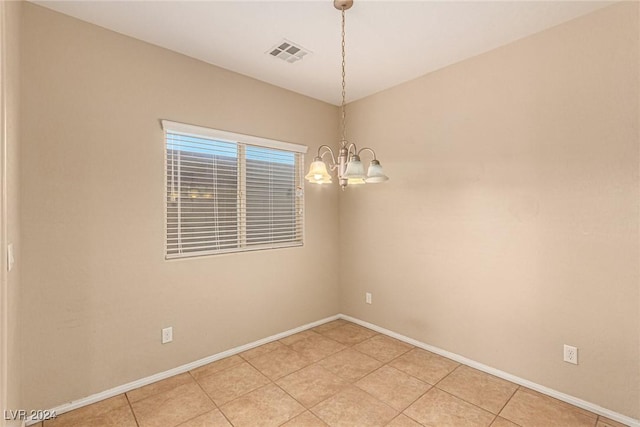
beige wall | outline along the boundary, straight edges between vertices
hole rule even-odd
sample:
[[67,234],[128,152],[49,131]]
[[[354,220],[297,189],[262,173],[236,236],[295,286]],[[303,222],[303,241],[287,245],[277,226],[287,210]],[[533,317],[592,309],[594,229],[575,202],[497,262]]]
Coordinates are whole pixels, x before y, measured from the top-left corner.
[[[20,72],[19,63],[20,23],[22,6],[20,2],[4,2],[4,24],[3,33],[5,50],[2,60],[6,62],[3,69],[6,79],[3,83],[5,92],[6,156],[6,219],[6,243],[13,243],[15,262],[12,271],[7,273],[6,279],[7,291],[6,307],[7,333],[7,390],[2,403],[6,405],[6,409],[22,409],[21,392],[21,375],[19,322],[20,281],[22,260],[20,253],[21,244],[20,235],[19,159],[20,123]],[[3,247],[3,261],[6,254]],[[2,269],[7,268],[3,262]]]
[[[337,140],[337,108],[28,4],[23,5],[21,166],[22,240],[21,324],[24,403],[29,408],[47,408],[159,372],[339,312],[345,313],[633,417],[640,417],[640,314],[638,226],[638,3],[626,3],[611,7],[368,98],[349,106],[349,130],[354,142],[375,147],[392,180],[383,185],[349,189],[338,198],[335,188],[306,187],[306,247],[169,262],[163,261],[163,142],[158,120],[163,118],[309,145],[308,163],[318,145]],[[563,342],[580,347],[580,366],[567,365],[561,359]],[[174,343],[163,346],[159,343],[160,328],[174,326]],[[345,238],[339,242],[334,225],[339,219]],[[373,305],[364,305],[364,291],[373,292]],[[341,273],[332,268],[341,253]]]
[[[639,49],[638,2],[618,4],[351,104],[349,113],[352,141],[373,146],[392,180],[384,185],[350,189],[340,196],[341,244],[341,299],[343,312],[496,368],[638,419],[640,415],[639,292],[639,167],[638,110]],[[579,347],[580,365],[574,366],[561,361],[564,343]],[[373,305],[364,304],[364,291],[373,292]]]
[[[175,367],[339,312],[337,271],[320,265],[337,263],[337,189],[307,190],[305,247],[173,261],[164,261],[164,141],[159,119],[166,119],[309,145],[308,163],[319,144],[337,140],[337,116],[335,107],[79,21],[31,4],[25,4],[22,59],[23,144],[21,167],[24,269],[22,317],[24,398],[28,408],[47,408]],[[160,345],[160,330],[170,324],[174,329],[174,343]]]

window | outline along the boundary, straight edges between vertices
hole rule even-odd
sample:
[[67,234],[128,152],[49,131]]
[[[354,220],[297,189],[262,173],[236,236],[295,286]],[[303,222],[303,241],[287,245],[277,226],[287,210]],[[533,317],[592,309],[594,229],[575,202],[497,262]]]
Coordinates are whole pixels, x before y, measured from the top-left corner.
[[302,182],[305,146],[232,133],[162,120],[166,145],[166,259],[253,250],[303,245],[303,195]]

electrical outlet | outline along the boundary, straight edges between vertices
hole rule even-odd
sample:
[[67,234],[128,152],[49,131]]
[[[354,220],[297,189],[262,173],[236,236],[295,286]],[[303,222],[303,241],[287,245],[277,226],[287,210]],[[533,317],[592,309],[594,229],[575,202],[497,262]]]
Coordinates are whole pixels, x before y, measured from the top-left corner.
[[165,344],[173,341],[173,332],[172,327],[168,327],[163,329],[162,330],[162,344]]
[[9,243],[7,249],[7,270],[10,272],[12,269],[15,262],[14,255],[14,248],[12,243]]
[[578,363],[578,348],[572,346],[566,345],[564,345],[564,361],[570,363],[577,365]]
[[372,294],[368,292],[366,293],[365,294],[365,302],[368,304],[372,304]]

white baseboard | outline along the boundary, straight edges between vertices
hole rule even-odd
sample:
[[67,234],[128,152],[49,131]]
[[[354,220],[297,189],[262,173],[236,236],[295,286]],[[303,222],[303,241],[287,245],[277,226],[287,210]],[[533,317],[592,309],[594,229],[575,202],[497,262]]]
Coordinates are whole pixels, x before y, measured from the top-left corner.
[[[233,348],[181,366],[162,372],[98,393],[76,400],[63,404],[51,409],[49,412],[54,412],[58,415],[101,401],[143,386],[183,373],[213,362],[245,351],[286,337],[320,325],[338,319],[340,315],[335,315],[294,328],[238,347]],[[26,419],[27,426],[40,422],[40,420]]]
[[424,343],[378,326],[344,314],[339,314],[339,318],[352,322],[407,343],[450,359],[473,368],[528,388],[589,411],[627,425],[631,427],[640,427],[640,421],[580,399],[535,383],[500,370],[491,367],[459,355]]
[[[526,387],[565,402],[622,423],[632,427],[640,427],[640,421],[577,398],[480,363],[459,355],[424,343],[378,326],[344,314],[338,314],[262,339],[229,350],[159,373],[77,400],[54,407],[50,411],[59,415],[129,391],[194,369],[207,364],[283,338],[337,319],[343,319],[355,323],[412,345],[434,353],[495,376]],[[26,426],[31,425],[40,421],[27,419]]]

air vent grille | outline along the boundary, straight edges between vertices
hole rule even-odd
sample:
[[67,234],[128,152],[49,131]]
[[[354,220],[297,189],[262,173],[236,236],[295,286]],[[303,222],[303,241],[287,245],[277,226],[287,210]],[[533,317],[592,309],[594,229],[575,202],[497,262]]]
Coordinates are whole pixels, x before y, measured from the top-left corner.
[[312,53],[298,44],[284,39],[282,41],[272,47],[267,53],[272,56],[283,60],[289,63],[293,63],[303,59],[306,55]]

